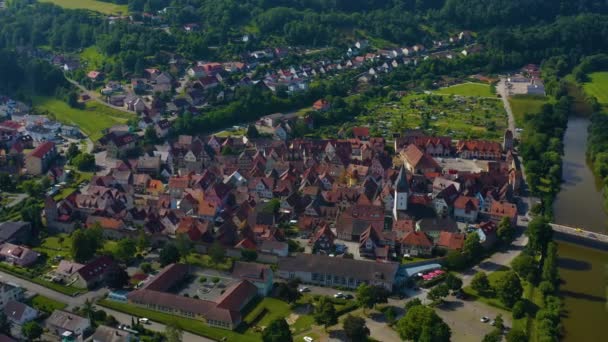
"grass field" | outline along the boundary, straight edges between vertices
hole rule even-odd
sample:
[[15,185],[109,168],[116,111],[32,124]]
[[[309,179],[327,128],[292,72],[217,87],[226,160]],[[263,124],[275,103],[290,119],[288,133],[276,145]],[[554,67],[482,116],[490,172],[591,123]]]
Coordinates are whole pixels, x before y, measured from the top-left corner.
[[261,301],[245,316],[244,320],[248,325],[255,324],[256,326],[261,328],[266,327],[273,321],[280,318],[286,318],[290,313],[290,305],[278,299],[266,297]]
[[106,14],[128,14],[128,5],[119,5],[108,2],[99,1],[93,0],[38,0],[42,2],[52,3],[58,6],[68,9],[85,9]]
[[[463,291],[472,298],[476,299],[484,303],[489,305],[503,310],[510,311],[510,308],[506,307],[499,299],[494,296],[490,297],[485,297],[479,294],[479,293],[469,286],[463,288]],[[501,269],[487,274],[490,283],[492,287],[495,287],[498,280],[505,273],[510,269],[505,267]]]
[[94,101],[87,101],[84,109],[73,108],[63,101],[50,97],[34,97],[34,105],[38,110],[47,111],[53,114],[56,120],[68,124],[76,125],[81,129],[93,140],[97,140],[103,135],[102,131],[113,126],[126,123],[133,115],[110,108]]
[[517,125],[520,126],[523,124],[523,120],[524,114],[528,113],[532,114],[540,112],[543,104],[547,103],[548,98],[541,96],[518,95],[509,98],[510,105]]
[[389,136],[393,133],[402,132],[406,129],[413,129],[420,128],[425,130],[428,134],[448,136],[457,139],[477,138],[481,139],[500,140],[507,125],[507,116],[501,101],[494,99],[471,97],[454,98],[450,96],[418,94],[412,94],[402,98],[398,101],[377,101],[368,104],[368,114],[356,117],[356,124],[370,127],[373,135]]
[[182,330],[190,332],[197,335],[208,337],[214,340],[233,341],[254,342],[261,341],[260,336],[249,334],[240,334],[234,331],[210,327],[198,320],[181,317],[166,313],[150,310],[132,305],[103,299],[98,302],[99,305],[105,307],[129,314],[138,317],[145,317],[157,322],[165,324],[177,324]]
[[588,75],[589,79],[589,82],[585,82],[583,86],[585,91],[588,95],[596,97],[599,103],[603,105],[608,105],[608,72],[593,72]]
[[45,238],[42,242],[39,247],[34,247],[34,250],[47,256],[47,260],[50,260],[59,255],[65,258],[70,256],[71,246],[72,242],[70,236],[66,234],[60,234]]
[[438,94],[451,95],[472,96],[479,97],[496,97],[496,95],[492,93],[490,85],[486,84],[478,83],[464,83],[440,89],[434,92]]
[[232,265],[232,259],[226,257],[223,263],[214,263],[210,256],[196,253],[191,253],[186,259],[189,264],[198,266],[202,268],[210,268],[219,270],[223,271],[227,271],[231,269]]
[[51,313],[55,310],[61,310],[68,306],[66,304],[41,295],[36,295],[31,298],[28,304],[36,309],[47,313]]
[[96,46],[92,46],[83,50],[80,54],[80,58],[84,65],[86,63],[86,70],[96,70],[101,69],[106,58],[99,50]]

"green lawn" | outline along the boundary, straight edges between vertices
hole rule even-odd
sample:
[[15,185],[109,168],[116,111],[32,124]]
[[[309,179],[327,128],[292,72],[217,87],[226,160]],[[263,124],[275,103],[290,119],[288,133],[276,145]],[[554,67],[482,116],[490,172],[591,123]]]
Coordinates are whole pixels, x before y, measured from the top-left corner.
[[68,306],[67,304],[60,302],[44,296],[38,294],[33,297],[29,300],[28,304],[36,309],[47,313],[51,313],[55,310],[61,310]]
[[516,125],[520,126],[523,124],[523,120],[524,114],[528,113],[532,114],[539,113],[542,107],[548,100],[545,96],[520,95],[516,95],[509,98],[510,103],[516,123]]
[[589,79],[589,82],[585,82],[583,86],[585,91],[588,95],[596,97],[599,103],[603,105],[608,105],[608,72],[593,72],[588,75]]
[[249,325],[254,324],[261,328],[268,326],[273,321],[280,318],[286,318],[290,314],[291,310],[289,304],[278,299],[266,297],[261,301],[245,316],[244,321]]
[[491,97],[495,98],[497,96],[492,93],[490,85],[481,83],[464,83],[440,89],[434,92],[438,94],[453,95],[470,96],[479,97]]
[[73,108],[61,100],[50,97],[42,97],[38,96],[33,99],[35,107],[39,110],[43,111],[47,111],[53,115],[56,120],[66,123],[76,125],[81,129],[93,140],[97,140],[103,135],[102,130],[121,124],[125,124],[129,118],[134,117],[134,115],[113,109],[91,100],[86,103],[84,109]]
[[226,271],[230,270],[232,266],[232,259],[228,258],[225,258],[224,262],[220,263],[214,263],[209,255],[204,255],[196,253],[191,253],[187,258],[187,263],[198,266],[202,268],[210,268],[219,270]]
[[59,255],[65,258],[69,258],[71,249],[71,237],[66,234],[57,234],[59,235],[52,236],[45,238],[42,242],[39,247],[34,247],[33,249],[38,252],[46,255],[48,261]]
[[194,334],[207,337],[217,341],[226,338],[226,341],[232,341],[255,342],[261,341],[260,337],[250,334],[241,334],[234,331],[210,327],[198,320],[181,317],[161,312],[154,311],[124,303],[117,302],[104,299],[96,303],[101,306],[116,310],[138,317],[145,317],[157,322],[165,324],[170,324],[174,323],[184,330]]
[[103,65],[104,61],[106,58],[99,50],[96,46],[92,46],[83,50],[80,55],[80,58],[83,63],[86,63],[86,70],[96,70],[100,69]]
[[87,9],[93,11],[99,12],[105,14],[128,14],[128,5],[119,5],[108,2],[92,0],[38,0],[41,2],[45,2],[52,3],[61,7],[68,9]]
[[[464,292],[471,297],[491,306],[507,311],[510,311],[510,308],[506,307],[498,298],[494,297],[485,297],[480,294],[469,286],[463,288]],[[497,281],[505,272],[509,270],[509,268],[505,267],[503,269],[492,272],[487,274],[489,280],[492,287],[495,287]]]
[[310,330],[311,328],[315,323],[314,318],[312,315],[303,315],[299,317],[298,318],[291,327],[292,332],[295,336],[303,332]]

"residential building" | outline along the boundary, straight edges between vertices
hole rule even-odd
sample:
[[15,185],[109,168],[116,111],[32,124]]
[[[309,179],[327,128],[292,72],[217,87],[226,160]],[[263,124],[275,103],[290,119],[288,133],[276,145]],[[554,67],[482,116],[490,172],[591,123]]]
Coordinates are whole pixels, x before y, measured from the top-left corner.
[[95,331],[92,337],[92,342],[134,342],[139,341],[139,338],[134,334],[128,331],[111,327],[104,325],[100,325]]
[[42,175],[46,172],[57,155],[57,151],[53,142],[48,141],[41,144],[26,156],[25,161],[25,166],[29,174],[36,175]]
[[415,231],[407,234],[405,236],[401,241],[401,253],[405,255],[427,257],[432,255],[433,243],[424,232]]
[[0,243],[4,243],[23,244],[29,242],[31,236],[32,228],[30,222],[19,221],[14,222],[4,222],[0,223]]
[[24,324],[37,318],[38,316],[38,311],[31,307],[27,305],[17,301],[11,299],[4,307],[3,311],[7,319],[12,323],[20,326]]
[[14,301],[20,301],[23,297],[24,289],[19,286],[15,284],[3,282],[0,282],[0,308],[4,308],[9,302]]
[[462,250],[464,243],[465,239],[465,235],[461,233],[458,233],[442,231],[439,236],[436,245],[438,248],[442,248],[448,250],[458,250],[456,251]]
[[39,253],[32,250],[26,247],[12,244],[10,243],[5,243],[0,246],[0,256],[5,262],[23,267],[29,266],[35,263],[40,255]]
[[82,317],[66,311],[60,310],[55,310],[45,322],[47,328],[49,332],[57,336],[71,336],[74,338],[82,337],[83,334],[91,328],[91,324],[90,319]]
[[480,210],[479,201],[477,198],[473,197],[463,196],[459,196],[454,203],[454,216],[456,220],[473,223],[477,221],[477,218]]

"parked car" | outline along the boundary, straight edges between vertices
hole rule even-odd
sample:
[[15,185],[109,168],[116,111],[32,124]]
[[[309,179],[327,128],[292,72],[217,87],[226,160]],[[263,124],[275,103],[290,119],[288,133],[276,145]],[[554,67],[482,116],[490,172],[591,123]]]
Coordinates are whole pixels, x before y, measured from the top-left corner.
[[310,289],[307,287],[302,287],[297,290],[301,293],[310,292]]
[[341,292],[337,292],[339,293],[334,294],[334,298],[343,298],[346,296]]
[[480,322],[485,323],[489,321],[489,318],[485,316],[483,316],[480,318]]
[[346,299],[352,299],[355,297],[351,294],[345,294],[343,298]]
[[139,323],[144,324],[150,324],[150,322],[148,318],[139,318],[138,321]]
[[304,336],[303,339],[305,342],[312,342],[314,341],[312,337],[308,336]]

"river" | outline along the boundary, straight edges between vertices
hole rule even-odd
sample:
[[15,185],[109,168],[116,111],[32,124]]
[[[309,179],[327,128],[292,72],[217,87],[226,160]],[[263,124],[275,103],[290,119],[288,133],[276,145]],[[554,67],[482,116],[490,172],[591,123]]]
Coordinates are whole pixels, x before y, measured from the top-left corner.
[[[559,242],[559,257],[560,275],[563,281],[560,289],[564,302],[566,313],[562,320],[565,331],[564,341],[570,342],[603,340],[608,332],[608,306],[606,300],[608,289],[608,253],[567,243]],[[586,160],[586,153],[589,119],[571,116],[564,139],[563,178],[564,182],[554,204],[554,223],[583,228],[587,230],[606,233],[608,225],[608,216],[604,210],[602,189],[593,174]]]

